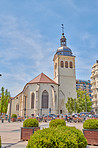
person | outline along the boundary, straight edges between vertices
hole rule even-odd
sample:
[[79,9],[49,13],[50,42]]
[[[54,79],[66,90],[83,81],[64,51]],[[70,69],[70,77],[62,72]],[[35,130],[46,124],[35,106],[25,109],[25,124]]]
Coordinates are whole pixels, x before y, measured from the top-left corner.
[[36,117],[37,121],[39,117],[39,113]]

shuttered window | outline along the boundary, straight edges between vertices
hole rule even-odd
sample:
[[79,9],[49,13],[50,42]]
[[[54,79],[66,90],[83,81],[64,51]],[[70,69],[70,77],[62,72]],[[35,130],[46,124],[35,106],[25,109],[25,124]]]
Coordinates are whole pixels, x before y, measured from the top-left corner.
[[73,64],[70,60],[70,68],[73,68]]
[[63,69],[64,65],[64,62],[62,60],[61,62],[61,66]]
[[69,62],[65,61],[65,68],[68,68],[68,63]]

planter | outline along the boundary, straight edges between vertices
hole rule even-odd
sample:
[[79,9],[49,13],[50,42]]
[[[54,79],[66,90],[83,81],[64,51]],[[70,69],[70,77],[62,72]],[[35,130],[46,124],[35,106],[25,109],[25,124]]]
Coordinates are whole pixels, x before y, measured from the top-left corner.
[[85,137],[87,140],[88,144],[94,145],[98,145],[98,129],[83,129],[83,133]]
[[17,119],[12,117],[11,120],[13,122],[17,121],[15,120]]
[[39,127],[21,127],[21,140],[29,140],[31,135],[33,135],[35,131],[39,130],[41,128]]

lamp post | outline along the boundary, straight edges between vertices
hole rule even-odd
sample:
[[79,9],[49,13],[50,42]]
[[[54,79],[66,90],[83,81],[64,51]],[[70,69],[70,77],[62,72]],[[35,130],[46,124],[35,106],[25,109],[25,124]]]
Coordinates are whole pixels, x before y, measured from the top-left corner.
[[75,114],[76,112],[76,98],[73,100],[75,101],[74,105],[75,109]]
[[87,103],[86,96],[86,92],[85,95],[85,103],[86,113],[87,111]]
[[12,99],[10,97],[10,105],[9,116],[8,122],[10,123],[11,115],[11,111]]
[[24,112],[24,116],[26,119],[26,95],[25,97],[25,103]]

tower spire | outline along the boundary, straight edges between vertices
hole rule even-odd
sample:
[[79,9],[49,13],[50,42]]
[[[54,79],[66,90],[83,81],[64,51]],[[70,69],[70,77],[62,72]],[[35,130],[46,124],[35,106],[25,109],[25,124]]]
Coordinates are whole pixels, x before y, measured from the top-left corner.
[[60,24],[62,25],[61,29],[62,27],[62,35],[64,35],[64,24]]
[[60,40],[61,47],[62,46],[66,46],[66,39],[64,35],[64,24],[61,24],[62,32],[62,36]]

